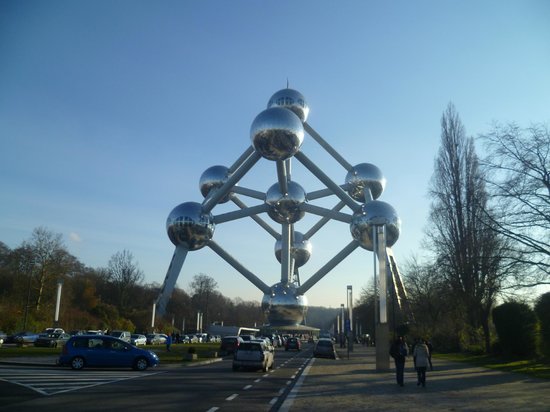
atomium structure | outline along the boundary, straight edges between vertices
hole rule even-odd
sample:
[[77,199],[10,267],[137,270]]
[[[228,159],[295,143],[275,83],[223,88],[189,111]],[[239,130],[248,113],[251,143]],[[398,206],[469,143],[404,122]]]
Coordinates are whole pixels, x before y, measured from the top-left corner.
[[[166,226],[168,236],[176,248],[156,303],[157,314],[163,315],[188,252],[209,247],[263,293],[262,306],[270,326],[300,325],[303,321],[308,303],[305,293],[358,247],[378,253],[381,264],[389,263],[388,273],[393,273],[396,291],[403,295],[397,286],[402,285],[390,248],[399,239],[401,222],[392,205],[378,199],[385,189],[386,180],[379,168],[370,163],[350,164],[331,147],[307,122],[309,108],[303,95],[294,89],[286,88],[275,93],[268,101],[267,108],[257,115],[250,128],[251,144],[231,167],[213,166],[205,170],[200,179],[199,186],[204,199],[201,203],[185,202],[175,207],[168,216]],[[275,257],[280,262],[281,272],[280,282],[269,286],[214,241],[216,225],[247,217],[251,218],[275,240]],[[311,238],[331,219],[349,225],[350,242],[303,283],[300,282],[299,268],[307,263],[312,253]],[[300,149],[307,134],[335,159],[346,171],[344,182],[338,185]],[[237,184],[262,158],[274,163],[278,181],[265,192],[241,186]],[[308,193],[300,184],[292,180],[291,167],[294,160],[299,162],[324,185],[324,189]],[[307,213],[319,216],[319,220],[305,232],[297,232],[294,227]],[[335,195],[339,200],[331,209],[313,204],[315,200]],[[233,202],[236,210],[216,215],[212,213],[217,204]],[[259,204],[249,207],[240,199],[244,196],[257,200]],[[278,232],[262,217],[262,213],[281,227]]]

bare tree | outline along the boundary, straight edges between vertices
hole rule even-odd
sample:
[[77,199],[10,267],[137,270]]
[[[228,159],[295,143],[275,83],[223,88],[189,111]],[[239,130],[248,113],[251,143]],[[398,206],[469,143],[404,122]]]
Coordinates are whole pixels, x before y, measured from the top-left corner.
[[491,309],[503,282],[504,273],[501,269],[501,250],[504,246],[497,233],[492,231],[485,220],[485,216],[490,213],[487,207],[487,193],[472,139],[466,138],[464,128],[453,104],[449,105],[442,117],[441,145],[435,163],[434,173],[429,190],[433,200],[431,205],[430,224],[427,234],[437,258],[436,262],[456,297],[464,307],[470,334],[475,342],[475,332],[480,326],[483,331],[486,351],[490,349],[490,339],[489,318]]
[[192,299],[196,302],[196,306],[201,310],[204,315],[203,320],[203,325],[208,325],[209,317],[209,300],[211,296],[216,290],[217,286],[217,282],[211,277],[203,273],[195,275],[190,283],[190,287],[192,290]]
[[34,230],[30,241],[23,243],[22,249],[26,249],[28,252],[21,255],[27,257],[30,261],[20,263],[30,270],[29,274],[34,280],[34,286],[36,293],[34,304],[36,311],[39,311],[43,298],[44,294],[47,289],[53,290],[55,286],[56,281],[65,277],[77,263],[76,259],[68,253],[63,243],[61,234],[56,234],[43,227],[39,227]]
[[491,132],[480,137],[489,153],[482,163],[488,173],[488,187],[495,201],[498,215],[488,215],[494,230],[510,239],[514,249],[514,263],[525,266],[521,273],[521,278],[517,279],[515,285],[522,287],[529,287],[544,284],[550,284],[550,134],[548,128],[542,125],[537,125],[523,129],[514,124],[503,126],[495,125]]
[[127,309],[128,300],[128,296],[131,289],[142,282],[144,278],[144,274],[139,268],[138,263],[134,262],[134,258],[132,253],[124,249],[122,252],[117,252],[110,258],[107,269],[108,279],[113,283],[117,290],[119,308],[123,310]]

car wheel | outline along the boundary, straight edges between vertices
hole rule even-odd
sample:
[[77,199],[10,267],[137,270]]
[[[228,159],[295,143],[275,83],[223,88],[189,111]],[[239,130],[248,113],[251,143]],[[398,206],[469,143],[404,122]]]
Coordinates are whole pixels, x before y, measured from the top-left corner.
[[134,363],[134,369],[140,371],[145,371],[148,367],[148,363],[146,359],[142,357],[138,358],[137,358]]
[[80,370],[84,367],[85,363],[84,358],[83,358],[79,356],[75,356],[71,361],[71,368],[74,370]]

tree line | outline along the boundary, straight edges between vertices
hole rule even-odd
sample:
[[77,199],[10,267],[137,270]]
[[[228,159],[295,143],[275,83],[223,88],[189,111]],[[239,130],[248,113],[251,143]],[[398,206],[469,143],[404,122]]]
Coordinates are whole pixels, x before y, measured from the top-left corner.
[[[31,238],[12,250],[0,241],[0,307],[1,319],[0,329],[10,332],[25,330],[38,331],[53,325],[58,284],[62,282],[62,289],[59,321],[61,326],[68,330],[120,329],[143,332],[152,331],[152,308],[161,287],[156,283],[144,283],[144,275],[131,252],[124,250],[113,254],[105,268],[89,268],[68,252],[62,240],[62,236],[42,227],[34,229]],[[183,330],[193,332],[197,331],[197,311],[203,312],[203,325],[218,321],[226,324],[247,326],[262,325],[264,317],[259,302],[226,298],[217,289],[217,284],[213,278],[201,273],[192,278],[188,291],[176,287],[168,304],[166,316],[155,320],[155,330],[168,332]]]
[[[550,136],[547,126],[538,123],[524,129],[513,123],[505,125],[494,124],[490,132],[476,137],[468,137],[457,111],[451,102],[441,116],[441,139],[428,192],[431,201],[423,245],[425,256],[412,256],[404,266],[403,271],[414,318],[395,309],[395,299],[390,295],[389,318],[395,334],[409,334],[430,338],[439,349],[456,351],[465,350],[488,353],[501,346],[506,339],[501,314],[510,308],[520,319],[527,312],[531,343],[538,340],[542,348],[550,344],[548,320],[543,317],[544,311],[535,311],[533,307],[547,307],[548,294],[537,296],[534,287],[550,285]],[[363,291],[357,311],[362,314],[364,330],[374,330],[374,320],[370,320],[375,302],[373,292],[367,288]],[[484,148],[484,157],[479,157],[476,151],[476,141]],[[525,329],[516,327],[515,334],[519,337]]]

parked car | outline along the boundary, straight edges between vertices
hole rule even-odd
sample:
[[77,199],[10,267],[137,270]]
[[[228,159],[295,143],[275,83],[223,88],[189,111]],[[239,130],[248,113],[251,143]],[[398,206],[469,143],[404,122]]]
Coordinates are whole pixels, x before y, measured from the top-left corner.
[[110,331],[108,335],[122,340],[126,342],[130,343],[131,339],[131,333],[128,331],[116,330],[112,330],[114,331]]
[[147,334],[146,337],[146,343],[149,345],[155,345],[162,344],[166,342],[166,335],[163,335],[155,333],[153,334]]
[[33,332],[27,331],[23,331],[25,332],[20,332],[12,336],[12,342],[17,344],[20,345],[34,343],[34,341],[38,338],[39,334]]
[[66,333],[55,332],[55,333],[44,334],[40,334],[38,338],[34,342],[34,346],[39,347],[51,347],[55,348],[64,345],[67,341],[72,336]]
[[326,338],[321,338],[316,342],[313,353],[314,357],[327,357],[332,359],[336,359],[336,353],[334,345],[332,339]]
[[0,330],[0,348],[4,342],[5,342],[7,338],[7,334],[4,332]]
[[104,334],[102,330],[87,330],[85,334],[92,335],[102,335]]
[[[199,341],[196,335],[193,334],[189,335],[183,335],[187,337],[187,342],[185,343],[198,343]],[[185,340],[185,337],[184,338]]]
[[60,328],[56,328],[52,327],[51,328],[47,328],[42,331],[41,333],[45,334],[58,333],[65,333],[64,329]]
[[132,334],[130,343],[136,346],[141,345],[145,345],[147,342],[146,336],[141,334]]
[[219,348],[220,355],[224,355],[233,354],[238,347],[242,342],[244,342],[241,337],[237,336],[226,336],[221,339],[220,350]]
[[233,371],[237,371],[239,368],[262,369],[262,371],[266,372],[274,366],[274,353],[268,349],[266,344],[262,341],[251,341],[247,342],[242,342],[238,347],[234,353],[232,367]]
[[64,346],[61,355],[58,360],[58,365],[69,365],[72,369],[79,370],[85,367],[130,367],[136,370],[142,371],[159,364],[159,358],[154,352],[138,348],[120,339],[106,335],[78,335],[70,338]]
[[295,337],[290,337],[286,340],[285,347],[285,351],[291,350],[295,350],[300,351],[301,349],[301,343],[299,339]]

